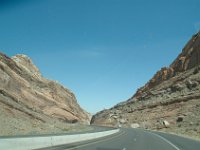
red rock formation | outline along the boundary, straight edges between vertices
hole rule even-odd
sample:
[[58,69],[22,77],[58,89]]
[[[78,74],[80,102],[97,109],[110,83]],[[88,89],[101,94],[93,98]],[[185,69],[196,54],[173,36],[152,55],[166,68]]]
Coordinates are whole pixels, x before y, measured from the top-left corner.
[[56,82],[44,78],[39,71],[39,69],[32,63],[31,59],[24,55],[17,55],[11,58],[8,57],[4,54],[0,53],[0,105],[5,105],[9,106],[10,110],[16,109],[29,115],[44,121],[45,122],[51,118],[55,118],[71,123],[79,122],[84,123],[89,123],[90,118],[88,113],[81,108],[77,102],[75,96],[72,92]]
[[[109,109],[99,112],[92,117],[91,124],[108,126],[133,127],[136,123],[140,128],[159,130],[180,134],[184,134],[191,137],[198,137],[199,139],[200,128],[199,124],[200,120],[200,79],[200,31],[198,34],[194,35],[190,41],[186,45],[183,49],[182,52],[169,67],[165,67],[158,71],[149,82],[139,89],[138,90],[135,95],[126,101],[120,103]],[[181,115],[182,116],[182,120],[179,119]],[[125,121],[120,121],[123,119]]]
[[151,80],[144,86],[138,89],[138,90],[134,96],[135,97],[137,98],[141,96],[142,93],[146,91],[167,80],[173,77],[178,73],[186,71],[200,64],[200,32],[196,34],[191,38],[191,39],[185,46],[182,51],[182,52],[169,67],[165,67],[163,68],[155,74]]

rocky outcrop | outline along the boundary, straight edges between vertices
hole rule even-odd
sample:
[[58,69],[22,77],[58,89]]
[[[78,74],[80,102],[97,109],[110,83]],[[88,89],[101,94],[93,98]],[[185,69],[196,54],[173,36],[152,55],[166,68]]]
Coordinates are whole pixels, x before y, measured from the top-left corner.
[[191,38],[191,39],[186,45],[183,49],[182,52],[169,67],[165,67],[163,68],[155,74],[153,78],[143,87],[142,87],[138,90],[134,96],[139,97],[141,96],[142,95],[140,94],[145,92],[166,80],[168,80],[173,77],[177,75],[178,73],[183,72],[190,69],[196,67],[194,66],[200,65],[200,52],[199,48],[200,42],[200,32],[196,34]]
[[[144,128],[169,131],[181,134],[187,134],[190,136],[196,136],[200,135],[200,128],[199,124],[200,120],[200,112],[199,108],[200,104],[200,41],[200,32],[193,36],[183,49],[181,53],[169,67],[165,67],[158,71],[149,82],[139,89],[137,91],[128,101],[122,102],[111,108],[107,110],[103,110],[92,117],[91,123],[94,124],[110,126],[117,126],[132,127],[133,124],[138,124],[139,127]],[[121,119],[126,121],[120,122]],[[181,115],[184,119],[180,119]]]
[[[44,122],[51,122],[52,119],[55,122],[59,121],[69,123],[79,123],[88,124],[90,120],[90,115],[85,111],[81,108],[77,102],[75,95],[68,89],[64,87],[58,83],[47,79],[42,76],[39,70],[32,62],[30,58],[24,55],[17,55],[11,58],[0,52],[0,105],[2,113],[7,113],[10,118],[15,117],[17,114],[12,115],[14,111],[20,115],[22,114],[31,119],[35,119]],[[0,119],[6,119],[1,117]]]

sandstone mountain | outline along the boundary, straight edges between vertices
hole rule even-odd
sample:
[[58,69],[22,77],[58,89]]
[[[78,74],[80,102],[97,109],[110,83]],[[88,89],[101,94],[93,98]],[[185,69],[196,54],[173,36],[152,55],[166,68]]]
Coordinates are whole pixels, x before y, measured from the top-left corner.
[[[90,120],[90,115],[80,107],[76,100],[75,96],[72,92],[61,85],[54,81],[49,80],[43,77],[36,66],[32,62],[30,58],[24,55],[17,55],[11,58],[0,52],[0,135],[15,134],[12,132],[20,130],[25,131],[32,131],[38,127],[40,129],[48,129],[52,130],[54,128],[52,126],[57,126],[57,128],[62,128],[68,123],[77,123],[88,124]],[[47,126],[51,126],[52,128],[48,128]],[[23,134],[23,132],[19,132],[17,133]]]
[[92,117],[91,123],[94,124],[112,126],[139,127],[150,129],[161,130],[168,131],[191,136],[200,136],[200,32],[192,37],[183,49],[182,52],[169,67],[165,67],[158,71],[148,83],[142,87],[128,100],[117,105],[110,109],[101,111]]

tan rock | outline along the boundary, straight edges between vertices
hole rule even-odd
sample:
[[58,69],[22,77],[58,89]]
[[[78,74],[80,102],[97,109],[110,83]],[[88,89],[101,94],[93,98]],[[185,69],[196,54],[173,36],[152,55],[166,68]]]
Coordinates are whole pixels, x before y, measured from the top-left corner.
[[166,120],[164,120],[163,123],[164,126],[168,128],[170,125],[170,123]]
[[[185,134],[188,136],[193,136],[200,138],[199,133],[193,131],[200,131],[200,125],[199,127],[200,117],[200,113],[199,109],[200,103],[200,63],[200,32],[193,36],[183,49],[181,53],[174,61],[169,67],[164,67],[155,74],[143,87],[139,88],[135,94],[130,98],[126,101],[120,103],[116,105],[109,110],[100,112],[93,116],[92,124],[100,125],[104,125],[115,126],[117,121],[114,119],[107,121],[107,119],[110,113],[119,110],[120,117],[128,121],[122,126],[128,127],[135,126],[132,122],[137,122],[140,126],[142,128],[160,130],[172,132],[179,134]],[[184,118],[176,117],[186,113],[188,114]]]
[[0,96],[1,94],[0,101],[0,105],[5,104],[9,106],[9,112],[13,109],[17,109],[33,118],[37,118],[46,122],[48,122],[50,118],[61,120],[65,122],[72,123],[78,122],[87,124],[90,120],[90,114],[83,110],[79,105],[74,94],[68,89],[64,87],[55,81],[48,80],[43,77],[42,76],[39,70],[33,63],[30,58],[24,55],[17,55],[11,58],[8,57],[4,54],[0,53]]
[[133,128],[139,128],[141,126],[137,123],[134,123],[130,125],[132,129]]

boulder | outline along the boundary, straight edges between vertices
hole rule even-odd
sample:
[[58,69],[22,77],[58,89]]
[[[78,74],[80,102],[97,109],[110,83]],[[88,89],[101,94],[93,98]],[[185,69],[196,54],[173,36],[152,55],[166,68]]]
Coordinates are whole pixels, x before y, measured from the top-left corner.
[[184,116],[178,116],[177,120],[175,121],[179,122],[182,122],[184,118]]
[[139,128],[141,126],[137,123],[134,123],[130,125],[132,129],[133,128]]
[[171,124],[167,121],[165,120],[162,122],[165,127],[168,128],[170,125]]
[[199,83],[195,81],[191,81],[190,79],[186,81],[187,88],[191,90],[192,89],[198,86]]
[[199,66],[195,68],[193,74],[196,74],[200,72],[200,66]]
[[118,115],[114,114],[110,114],[109,117],[112,118],[116,119],[119,118]]
[[126,120],[125,119],[121,119],[118,121],[122,124],[126,123]]
[[171,91],[173,92],[180,91],[184,88],[184,86],[178,83],[179,84],[176,84],[171,87]]

